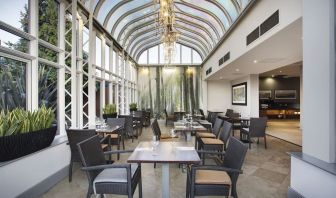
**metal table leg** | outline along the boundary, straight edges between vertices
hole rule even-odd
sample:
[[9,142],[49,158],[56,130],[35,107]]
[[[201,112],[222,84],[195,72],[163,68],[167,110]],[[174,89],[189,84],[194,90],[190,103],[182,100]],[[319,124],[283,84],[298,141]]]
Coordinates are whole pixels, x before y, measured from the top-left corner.
[[169,188],[170,190],[169,185],[169,163],[163,163],[162,166],[162,198],[169,198]]

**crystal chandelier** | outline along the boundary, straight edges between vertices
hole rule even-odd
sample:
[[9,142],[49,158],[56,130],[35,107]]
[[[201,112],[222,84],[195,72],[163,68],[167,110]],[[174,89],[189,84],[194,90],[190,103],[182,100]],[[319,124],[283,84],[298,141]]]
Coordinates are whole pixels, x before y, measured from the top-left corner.
[[164,59],[166,64],[169,65],[172,63],[174,55],[175,55],[175,46],[179,36],[178,32],[174,30],[175,20],[174,4],[174,0],[156,0],[154,1],[160,5],[157,22],[158,26],[158,31],[161,36],[161,40],[163,44],[164,52]]

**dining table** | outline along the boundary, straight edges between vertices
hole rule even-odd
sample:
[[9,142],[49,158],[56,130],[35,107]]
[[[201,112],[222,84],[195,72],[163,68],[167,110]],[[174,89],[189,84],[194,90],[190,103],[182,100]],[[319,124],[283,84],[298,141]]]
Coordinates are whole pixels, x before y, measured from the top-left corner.
[[127,161],[129,163],[139,163],[137,164],[146,163],[162,163],[162,198],[169,198],[169,192],[170,188],[169,181],[169,164],[199,164],[201,161],[198,154],[195,149],[191,142],[159,142],[159,144],[155,146],[152,142],[146,141],[148,142],[140,142],[130,156]]
[[177,133],[182,133],[184,136],[186,141],[191,141],[191,134],[194,133],[201,132],[205,132],[209,130],[197,122],[192,122],[188,123],[188,122],[181,120],[183,121],[180,121],[174,122],[174,132]]

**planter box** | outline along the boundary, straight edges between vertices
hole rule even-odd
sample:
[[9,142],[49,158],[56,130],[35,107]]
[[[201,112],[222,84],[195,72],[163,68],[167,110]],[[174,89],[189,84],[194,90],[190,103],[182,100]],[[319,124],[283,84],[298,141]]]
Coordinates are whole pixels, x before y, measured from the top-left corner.
[[116,112],[112,114],[103,114],[103,118],[105,119],[110,118],[116,118],[117,117],[117,113]]
[[0,137],[0,162],[9,161],[35,152],[50,146],[56,134],[57,128],[55,125],[54,127],[26,133],[22,134]]

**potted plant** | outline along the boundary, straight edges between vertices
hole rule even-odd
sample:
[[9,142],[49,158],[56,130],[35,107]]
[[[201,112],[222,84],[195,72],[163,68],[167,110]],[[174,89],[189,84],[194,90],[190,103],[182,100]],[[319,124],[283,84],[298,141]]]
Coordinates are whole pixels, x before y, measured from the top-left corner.
[[129,106],[131,113],[133,111],[137,111],[137,103],[130,103]]
[[56,134],[57,127],[52,125],[55,120],[55,115],[53,109],[42,106],[41,108],[32,112],[26,111],[21,108],[17,108],[11,111],[6,111],[2,110],[0,114],[0,162],[8,161],[14,159],[27,155],[40,150],[49,146],[52,142]]
[[115,118],[117,117],[116,106],[115,104],[110,104],[106,105],[103,109],[103,117],[104,119],[111,118]]

